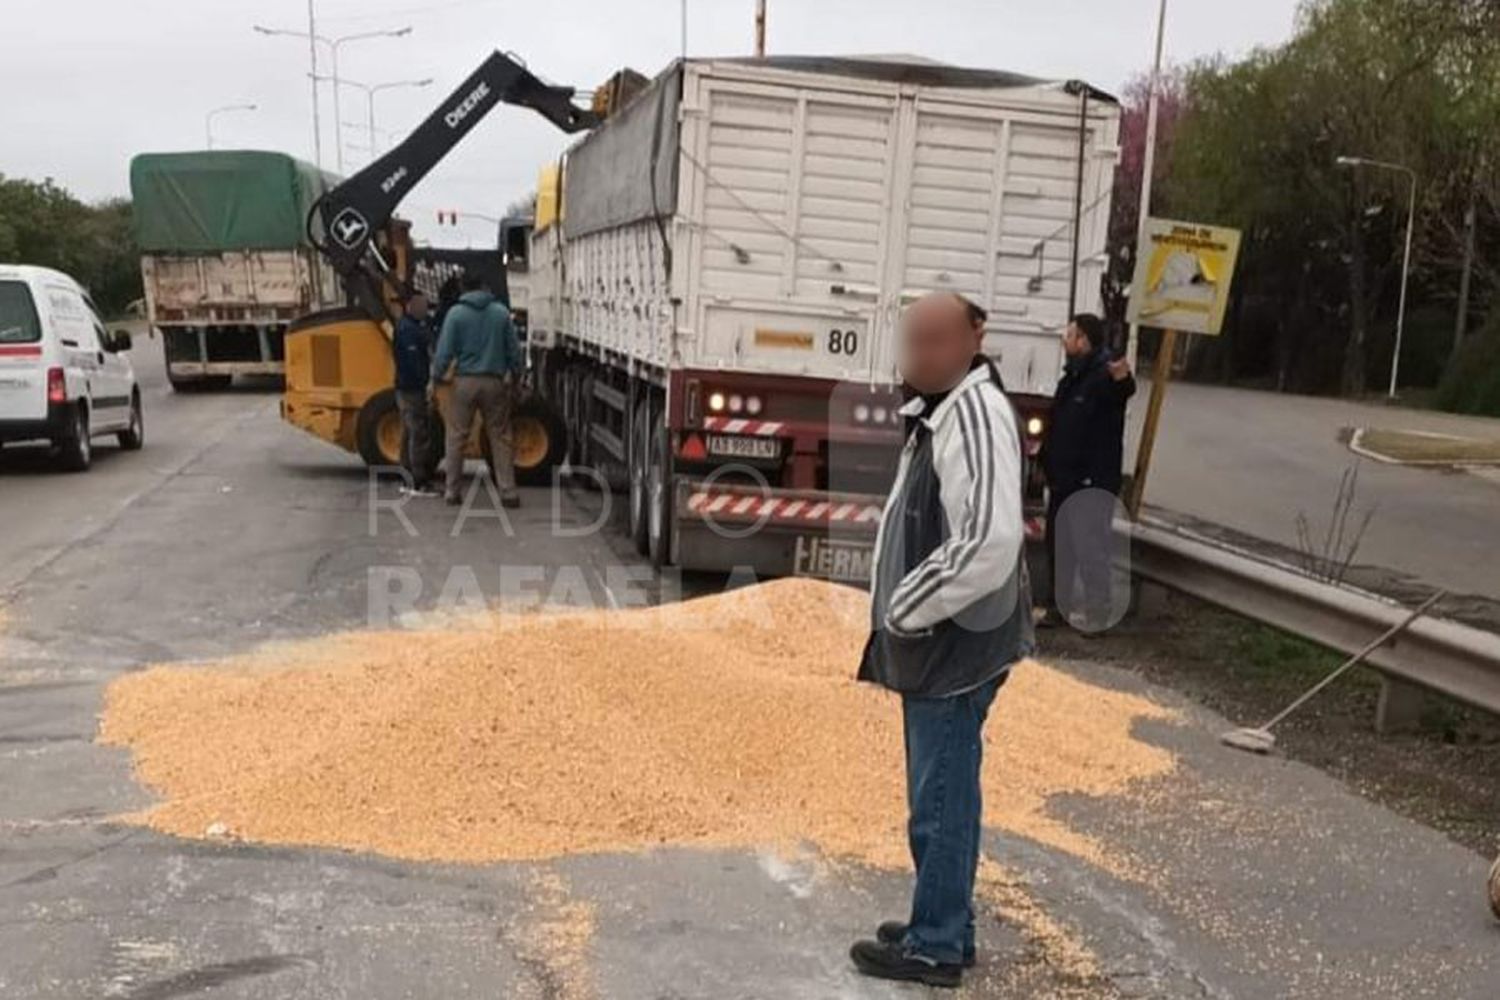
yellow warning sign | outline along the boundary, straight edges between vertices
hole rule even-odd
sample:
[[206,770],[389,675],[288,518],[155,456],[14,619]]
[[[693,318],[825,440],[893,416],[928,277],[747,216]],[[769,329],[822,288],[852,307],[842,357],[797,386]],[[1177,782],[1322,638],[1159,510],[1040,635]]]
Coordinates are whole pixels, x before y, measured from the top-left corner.
[[1143,243],[1139,250],[1128,314],[1129,321],[1147,326],[1215,336],[1221,332],[1241,239],[1240,231],[1154,218],[1147,220]]

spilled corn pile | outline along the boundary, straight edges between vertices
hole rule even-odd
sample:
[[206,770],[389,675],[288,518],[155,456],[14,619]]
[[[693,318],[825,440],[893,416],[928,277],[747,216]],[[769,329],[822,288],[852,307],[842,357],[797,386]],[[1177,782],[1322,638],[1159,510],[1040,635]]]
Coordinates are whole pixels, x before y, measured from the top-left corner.
[[[263,842],[332,846],[416,859],[491,861],[646,848],[662,844],[726,847],[811,842],[827,854],[884,866],[905,865],[903,755],[898,701],[852,680],[868,620],[864,594],[823,583],[787,580],[660,608],[589,612],[506,614],[463,629],[346,634],[278,647],[223,663],[155,668],[119,679],[108,691],[100,739],[131,749],[138,774],[163,800],[135,820],[184,836],[219,834]],[[1131,736],[1136,720],[1170,715],[1148,700],[1092,686],[1037,663],[1021,664],[997,701],[988,727],[985,772],[986,821],[1104,865],[1102,848],[1047,812],[1053,795],[1111,796],[1173,770],[1172,756]]]

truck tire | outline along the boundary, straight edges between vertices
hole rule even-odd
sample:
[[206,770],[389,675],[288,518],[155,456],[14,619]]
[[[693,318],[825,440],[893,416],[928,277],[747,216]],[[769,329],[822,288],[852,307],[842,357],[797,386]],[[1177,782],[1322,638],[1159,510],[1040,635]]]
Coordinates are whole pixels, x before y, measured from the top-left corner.
[[74,405],[68,426],[54,443],[58,451],[58,463],[60,468],[69,472],[85,472],[91,467],[92,455],[89,414],[85,403],[79,402]]
[[133,451],[140,450],[144,444],[144,426],[140,394],[138,390],[132,392],[131,401],[130,423],[127,429],[118,433],[117,438],[121,450]]
[[555,411],[545,399],[531,394],[519,402],[512,414],[511,424],[514,466],[517,484],[529,486],[550,486],[553,470],[567,458],[568,432]]
[[655,415],[652,401],[648,396],[637,403],[632,420],[629,459],[629,532],[637,554],[649,557],[648,516],[649,491],[648,482],[652,436]]
[[371,396],[360,409],[356,425],[356,441],[360,457],[370,466],[400,466],[402,423],[394,388],[382,390]]
[[648,473],[647,526],[647,541],[648,555],[653,568],[660,570],[673,563],[672,538],[674,533],[673,514],[673,461],[670,445],[670,435],[663,419],[659,416],[653,424],[654,428]]
[[180,393],[186,393],[210,391],[222,391],[232,387],[233,375],[177,376],[168,371],[167,376],[169,384],[174,391]]

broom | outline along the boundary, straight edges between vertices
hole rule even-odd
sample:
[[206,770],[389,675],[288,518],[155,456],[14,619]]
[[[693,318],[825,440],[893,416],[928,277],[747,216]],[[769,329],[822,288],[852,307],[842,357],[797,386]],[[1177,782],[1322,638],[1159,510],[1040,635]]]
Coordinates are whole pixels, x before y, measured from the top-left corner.
[[1257,754],[1269,754],[1275,746],[1275,738],[1272,729],[1345,673],[1360,663],[1373,652],[1402,632],[1447,595],[1447,591],[1438,591],[1401,621],[1374,640],[1261,727],[1236,729],[1225,733],[1220,737],[1222,743],[1233,748]]

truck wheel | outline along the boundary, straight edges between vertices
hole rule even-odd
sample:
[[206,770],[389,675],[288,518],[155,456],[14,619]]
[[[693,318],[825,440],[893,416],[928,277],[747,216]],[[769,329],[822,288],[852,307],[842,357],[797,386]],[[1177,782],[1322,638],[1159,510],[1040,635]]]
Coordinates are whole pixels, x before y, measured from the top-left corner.
[[86,472],[91,466],[92,455],[89,418],[86,406],[81,402],[74,405],[71,421],[61,437],[54,442],[59,452],[59,465],[64,471],[75,472]]
[[543,399],[533,395],[521,401],[512,414],[512,449],[515,472],[518,485],[545,486],[550,485],[552,470],[564,461],[567,451],[567,431],[550,405]]
[[140,450],[144,443],[144,428],[141,399],[138,391],[132,393],[130,418],[130,422],[127,429],[118,433],[117,438],[121,449],[131,451]]
[[659,416],[655,426],[650,454],[651,458],[648,472],[647,525],[647,542],[648,554],[653,568],[659,570],[671,564],[673,559],[671,542],[673,531],[673,475],[669,433],[663,421]]
[[637,403],[632,423],[629,457],[629,532],[636,550],[642,556],[649,556],[648,527],[649,471],[653,421],[653,408],[649,397]]
[[360,409],[356,425],[356,440],[360,456],[370,466],[399,466],[401,456],[402,422],[394,389],[385,389],[371,396]]

